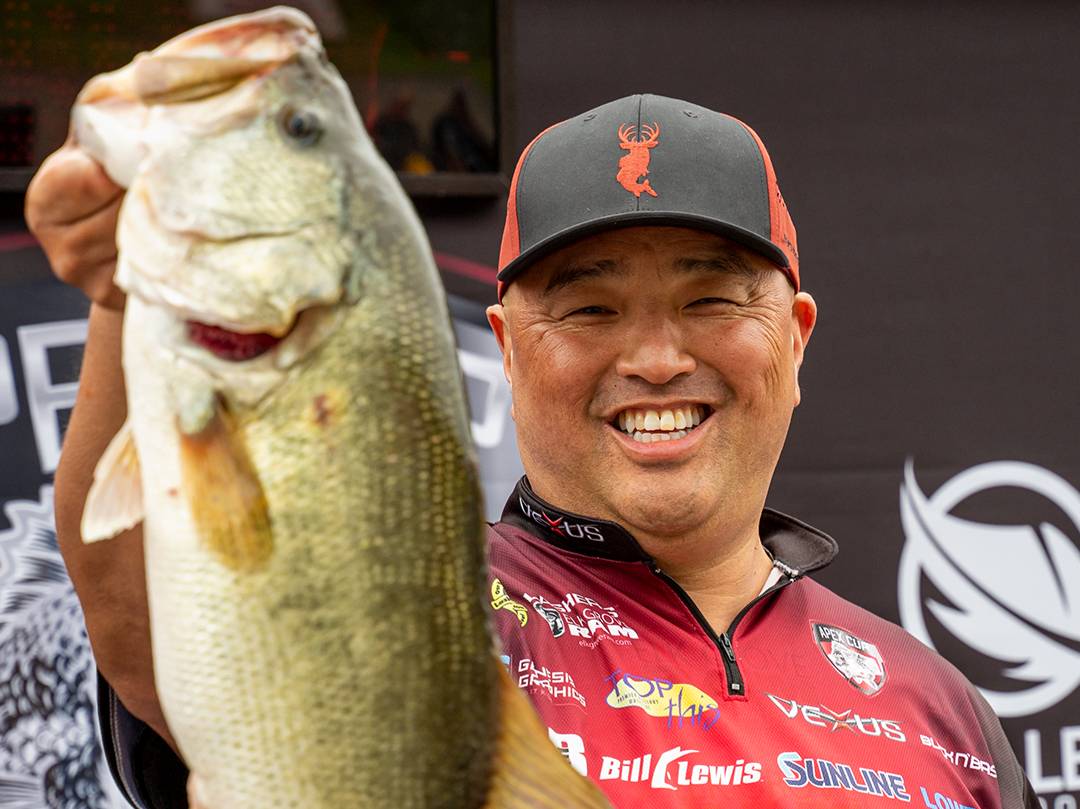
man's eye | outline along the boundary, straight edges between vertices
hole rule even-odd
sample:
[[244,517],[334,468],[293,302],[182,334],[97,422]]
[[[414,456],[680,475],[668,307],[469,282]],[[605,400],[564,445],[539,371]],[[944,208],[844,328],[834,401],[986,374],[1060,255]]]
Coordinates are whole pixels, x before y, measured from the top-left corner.
[[610,310],[602,306],[586,306],[571,311],[567,315],[597,315],[610,313]]
[[713,305],[718,304],[734,304],[734,302],[729,299],[717,297],[706,297],[695,300],[689,305],[692,306]]

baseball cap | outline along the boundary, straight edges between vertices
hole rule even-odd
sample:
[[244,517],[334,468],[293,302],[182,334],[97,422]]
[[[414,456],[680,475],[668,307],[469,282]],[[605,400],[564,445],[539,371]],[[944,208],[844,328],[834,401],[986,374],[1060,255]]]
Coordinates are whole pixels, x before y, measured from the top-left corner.
[[736,118],[681,100],[650,94],[638,94],[615,100],[545,129],[526,147],[518,161],[511,184],[499,259],[498,294],[500,301],[507,285],[537,260],[578,239],[611,228],[642,225],[686,226],[718,233],[777,264],[798,291],[799,277],[796,233],[763,142],[751,128]]

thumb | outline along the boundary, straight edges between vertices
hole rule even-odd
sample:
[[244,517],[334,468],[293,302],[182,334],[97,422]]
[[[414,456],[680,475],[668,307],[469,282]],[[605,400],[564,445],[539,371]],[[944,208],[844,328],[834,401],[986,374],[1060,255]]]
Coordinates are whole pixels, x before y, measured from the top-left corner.
[[101,166],[85,151],[72,143],[68,143],[47,158],[33,177],[26,194],[25,215],[32,232],[51,225],[63,225],[82,220],[112,203],[124,194],[124,189],[113,182]]
[[205,801],[205,791],[202,783],[193,772],[188,778],[187,787],[187,792],[189,805],[189,809],[211,809]]

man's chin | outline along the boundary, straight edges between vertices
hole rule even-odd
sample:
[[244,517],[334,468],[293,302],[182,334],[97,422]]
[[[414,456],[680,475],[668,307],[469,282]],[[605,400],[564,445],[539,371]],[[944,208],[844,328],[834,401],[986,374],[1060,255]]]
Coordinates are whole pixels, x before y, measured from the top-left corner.
[[653,536],[668,536],[673,537],[689,533],[699,528],[712,518],[714,509],[701,489],[688,488],[673,481],[673,485],[629,485],[614,493],[609,501],[618,522],[633,532]]

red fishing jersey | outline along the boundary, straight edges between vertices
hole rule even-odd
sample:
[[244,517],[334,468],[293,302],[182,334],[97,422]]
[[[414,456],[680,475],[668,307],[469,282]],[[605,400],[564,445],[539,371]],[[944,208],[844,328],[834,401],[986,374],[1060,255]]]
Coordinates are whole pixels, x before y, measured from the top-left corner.
[[538,499],[523,479],[489,534],[491,602],[507,668],[548,725],[550,737],[577,769],[599,785],[618,809],[712,809],[722,807],[882,807],[903,803],[938,809],[1039,807],[991,707],[954,667],[898,627],[844,600],[805,575],[831,562],[837,547],[830,537],[789,517],[766,509],[761,518],[761,537],[775,564],[772,583],[725,628],[711,628],[686,593],[616,524],[564,512]]
[[[490,596],[505,665],[548,725],[550,738],[576,769],[598,783],[617,809],[771,809],[775,807],[885,807],[906,802],[922,809],[1036,809],[1039,805],[990,707],[956,669],[899,628],[851,604],[805,576],[827,564],[837,552],[833,539],[791,518],[766,509],[760,527],[763,543],[775,561],[772,583],[720,633],[709,627],[691,600],[619,525],[560,511],[536,497],[523,479],[506,506],[502,521],[489,529]],[[187,768],[163,741],[125,709],[107,683],[100,681],[99,711],[106,758],[114,778],[132,804],[143,809],[183,809]]]

